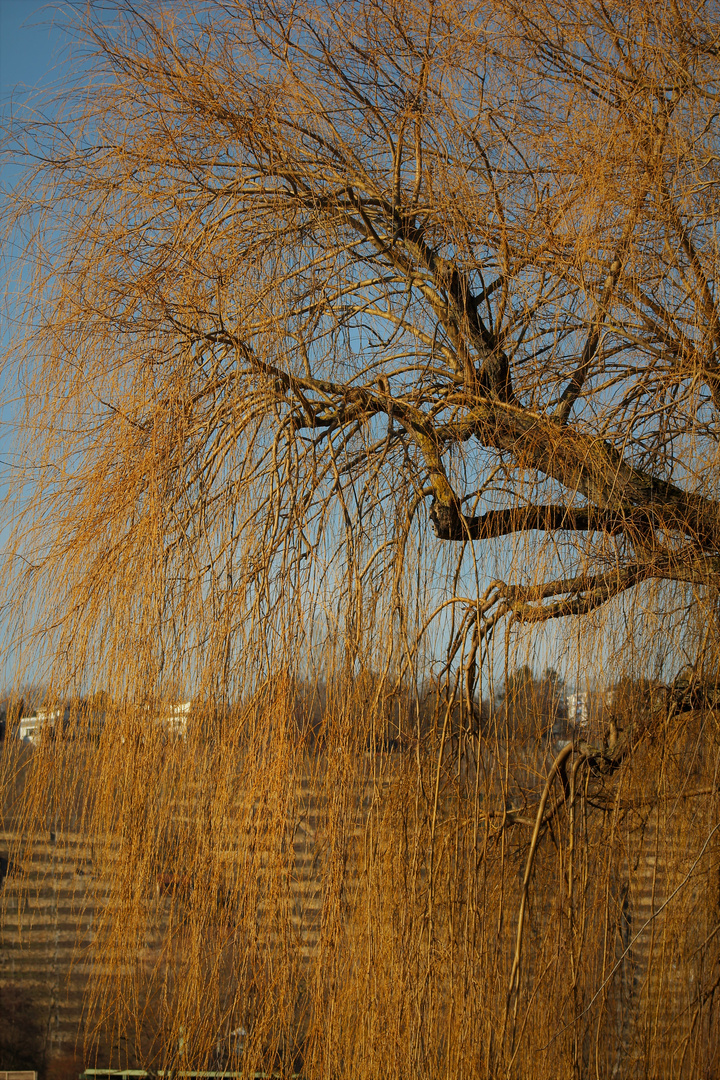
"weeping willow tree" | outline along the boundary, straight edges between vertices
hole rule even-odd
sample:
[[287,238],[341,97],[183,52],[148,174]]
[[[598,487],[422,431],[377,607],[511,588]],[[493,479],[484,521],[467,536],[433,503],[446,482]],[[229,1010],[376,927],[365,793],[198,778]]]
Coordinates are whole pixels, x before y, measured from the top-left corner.
[[[668,693],[654,710],[647,693],[598,732],[550,753],[546,732],[528,741],[478,702],[515,653],[554,660],[568,683],[609,685],[630,671],[648,675],[658,654],[706,682],[717,663],[720,566],[718,128],[720,15],[715,4],[562,2],[187,2],[83,9],[76,28],[83,62],[42,116],[16,120],[6,145],[22,172],[5,204],[8,317],[16,328],[5,351],[3,383],[14,438],[6,453],[4,612],[6,670],[44,682],[49,703],[103,691],[104,728],[88,741],[86,708],[75,707],[69,730],[31,755],[13,811],[25,839],[48,818],[93,837],[106,904],[95,935],[103,973],[92,985],[87,1018],[136,1043],[141,1064],[211,1063],[219,1031],[244,1030],[241,1067],[300,1067],[310,1075],[631,1075],[711,1069],[717,962],[717,726],[712,709],[684,714]],[[292,929],[298,822],[312,820],[319,903],[313,949]],[[155,719],[179,698],[193,698],[196,723],[185,742],[168,743]],[[665,889],[643,927],[641,855],[652,836]],[[18,753],[6,739],[5,777],[18,776]],[[377,757],[394,730],[404,753]],[[656,942],[638,958],[640,930],[649,926]],[[153,918],[163,945],[146,945]]]

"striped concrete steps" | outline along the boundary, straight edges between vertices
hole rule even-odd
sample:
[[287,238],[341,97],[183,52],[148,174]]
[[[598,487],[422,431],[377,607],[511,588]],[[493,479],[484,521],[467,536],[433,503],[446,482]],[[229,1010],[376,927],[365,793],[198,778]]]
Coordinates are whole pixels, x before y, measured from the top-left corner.
[[[18,985],[30,992],[47,1028],[48,1052],[57,1054],[74,1048],[85,1005],[85,993],[90,979],[112,977],[129,958],[106,948],[101,962],[87,951],[99,927],[111,923],[114,907],[109,878],[98,871],[92,844],[80,833],[58,834],[55,842],[45,835],[27,839],[6,820],[0,835],[0,859],[21,848],[23,856],[0,885],[0,948],[2,957],[1,982]],[[300,964],[309,964],[317,953],[325,898],[319,875],[326,857],[323,838],[332,809],[321,776],[296,777],[290,800],[291,817],[286,837],[287,869],[280,873],[284,922],[281,933],[273,931],[274,903],[262,899],[262,879],[275,851],[261,852],[262,836],[257,836],[260,849],[249,867],[243,845],[230,842],[218,856],[220,863],[234,868],[228,880],[228,900],[218,899],[218,917],[225,917],[242,898],[242,874],[250,872],[259,891],[258,920],[268,922],[267,947],[290,941]],[[174,885],[159,884],[146,895],[148,921],[143,942],[133,959],[151,968],[162,955],[168,915],[173,906],[187,901]],[[372,806],[379,788],[372,784],[353,801],[359,810]],[[178,806],[175,819],[179,828],[196,816],[187,807]],[[362,824],[346,834],[350,845],[362,835]]]

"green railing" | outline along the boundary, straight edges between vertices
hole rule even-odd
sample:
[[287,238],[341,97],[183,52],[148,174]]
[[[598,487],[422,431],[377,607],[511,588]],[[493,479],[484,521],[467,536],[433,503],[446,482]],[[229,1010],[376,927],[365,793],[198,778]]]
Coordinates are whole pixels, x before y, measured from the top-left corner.
[[[150,1072],[137,1069],[87,1069],[79,1074],[79,1080],[138,1080],[160,1078],[171,1080],[237,1080],[250,1080],[245,1073],[220,1070],[210,1071],[160,1070]],[[279,1072],[268,1073],[258,1072],[252,1074],[253,1080],[272,1080],[281,1076]],[[301,1074],[293,1073],[288,1080],[303,1080]]]

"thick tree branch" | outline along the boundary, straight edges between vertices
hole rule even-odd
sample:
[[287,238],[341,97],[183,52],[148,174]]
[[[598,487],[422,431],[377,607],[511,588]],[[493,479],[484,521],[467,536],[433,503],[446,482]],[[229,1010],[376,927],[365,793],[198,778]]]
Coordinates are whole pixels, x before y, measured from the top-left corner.
[[689,537],[703,549],[716,550],[720,545],[720,504],[699,494],[684,491],[673,483],[660,479],[630,465],[611,444],[526,409],[503,403],[479,401],[467,412],[463,419],[453,424],[438,424],[434,432],[439,441],[448,443],[464,441],[474,435],[483,444],[512,454],[518,468],[538,471],[558,481],[571,493],[583,496],[600,511],[624,516],[631,521],[636,511],[642,511],[637,525],[642,523],[642,513],[657,530]]
[[537,531],[553,532],[558,531],[603,531],[615,534],[631,530],[638,533],[644,533],[653,526],[652,517],[643,510],[625,513],[621,511],[604,512],[592,507],[577,508],[561,504],[534,505],[492,510],[478,516],[454,514],[446,507],[438,504],[433,507],[431,515],[439,539],[458,541],[491,539],[518,532]]
[[[524,408],[476,396],[474,406],[456,423],[435,423],[429,415],[403,399],[365,387],[351,387],[328,380],[297,377],[258,358],[249,346],[226,333],[224,338],[241,351],[253,368],[276,382],[283,392],[292,394],[302,407],[295,426],[328,426],[382,413],[394,416],[412,436],[425,460],[434,494],[431,516],[439,539],[461,541],[489,538],[519,531],[565,529],[569,531],[628,532],[636,544],[656,546],[652,531],[689,538],[701,550],[714,553],[720,546],[720,507],[716,502],[648,474],[628,464],[613,446]],[[591,505],[579,508],[556,505],[509,508],[472,518],[462,513],[460,498],[451,485],[442,461],[442,445],[466,440],[472,436],[500,450],[510,451],[519,467],[537,470],[561,483],[571,494],[584,496]],[[319,395],[322,404],[309,401],[308,394]]]

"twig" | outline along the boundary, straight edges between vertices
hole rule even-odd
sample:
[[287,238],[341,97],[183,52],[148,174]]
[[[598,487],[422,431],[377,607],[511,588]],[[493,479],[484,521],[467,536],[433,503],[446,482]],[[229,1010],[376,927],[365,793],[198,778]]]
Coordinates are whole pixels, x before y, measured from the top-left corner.
[[504,1038],[509,1010],[513,995],[519,981],[525,915],[534,860],[538,844],[545,809],[553,782],[560,769],[575,750],[573,744],[569,742],[560,752],[553,763],[547,778],[538,807],[533,834],[526,862],[518,920],[515,950],[509,984],[502,1029]]

